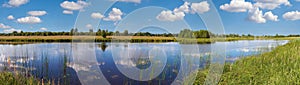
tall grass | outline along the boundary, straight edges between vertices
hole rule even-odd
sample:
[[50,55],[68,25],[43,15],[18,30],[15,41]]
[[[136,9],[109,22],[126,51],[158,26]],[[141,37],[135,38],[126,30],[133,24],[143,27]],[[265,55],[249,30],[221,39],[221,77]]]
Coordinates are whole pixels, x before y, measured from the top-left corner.
[[[224,71],[222,76],[219,82],[220,85],[227,85],[254,84],[261,84],[266,85],[264,84],[287,85],[291,85],[300,84],[300,40],[293,40],[287,44],[282,46],[277,47],[276,49],[270,52],[254,56],[246,57],[240,60],[239,60],[232,64],[227,63],[224,68]],[[193,84],[197,85],[201,84],[204,82],[205,76],[208,72],[207,68],[206,70],[199,71],[196,82]]]
[[14,74],[10,72],[0,72],[0,84],[3,85],[38,85],[40,82],[33,77],[28,77],[18,74]]

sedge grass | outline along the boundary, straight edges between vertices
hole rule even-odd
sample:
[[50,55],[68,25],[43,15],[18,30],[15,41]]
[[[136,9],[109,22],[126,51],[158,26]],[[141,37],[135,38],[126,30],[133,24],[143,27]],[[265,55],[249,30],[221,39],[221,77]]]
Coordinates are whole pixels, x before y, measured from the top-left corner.
[[[241,85],[247,84],[251,85],[256,84],[260,84],[264,85],[268,84],[275,85],[295,85],[300,84],[300,40],[293,40],[288,43],[288,44],[281,46],[277,47],[277,48],[270,52],[248,57],[242,58],[244,59],[238,60],[232,64],[226,63],[223,72],[223,74],[218,84],[223,85],[238,85],[243,84]],[[204,76],[208,74],[208,69],[205,69],[200,71],[194,84],[197,85],[202,84],[205,80],[206,76]]]

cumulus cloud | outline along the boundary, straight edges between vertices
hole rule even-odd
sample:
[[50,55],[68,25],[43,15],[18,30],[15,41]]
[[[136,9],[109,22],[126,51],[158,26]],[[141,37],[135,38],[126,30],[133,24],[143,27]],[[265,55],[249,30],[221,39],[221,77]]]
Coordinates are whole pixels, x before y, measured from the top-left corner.
[[7,18],[8,20],[12,20],[15,19],[13,15],[9,15]]
[[30,11],[26,14],[28,14],[32,16],[42,16],[47,14],[47,12],[45,11]]
[[63,14],[73,14],[73,11],[65,10],[64,9]]
[[11,33],[15,31],[19,33],[21,32],[21,30],[12,28],[12,29],[3,30],[3,32],[7,33]]
[[80,10],[84,8],[87,4],[86,2],[82,1],[72,2],[74,1],[65,1],[61,3],[60,6],[65,9],[70,10]]
[[273,14],[270,10],[268,13],[267,11],[264,15],[264,18],[267,20],[275,21],[279,21],[278,16]]
[[40,30],[45,31],[49,30],[48,29],[43,27],[44,28],[40,28]]
[[210,7],[208,6],[210,6],[207,1],[201,1],[203,2],[196,3],[192,3],[186,2],[178,8],[176,8],[172,11],[167,11],[165,10],[163,11],[159,14],[158,14],[156,18],[161,21],[172,21],[183,20],[187,12],[188,13],[204,13],[209,11],[210,9]]
[[35,24],[43,22],[42,21],[39,17],[31,16],[27,17],[24,17],[17,19],[17,22],[23,24]]
[[190,3],[189,2],[185,2],[183,5],[178,8],[176,8],[172,11],[177,12],[182,12],[189,13],[190,11],[190,5],[189,7]]
[[29,2],[29,0],[9,0],[9,2],[2,5],[4,7],[18,7],[25,4]]
[[229,4],[225,4],[220,6],[220,9],[225,11],[232,12],[246,12],[251,9],[253,8],[253,6],[251,2],[245,2],[245,0],[232,0]]
[[108,17],[107,17],[102,20],[109,21],[118,21],[122,19],[122,17],[120,17],[124,14],[123,13],[120,9],[116,8],[113,8],[111,12],[110,12]]
[[0,23],[0,28],[5,29],[11,28],[11,26],[6,25],[2,23]]
[[264,14],[263,13],[259,8],[254,8],[250,10],[249,13],[248,19],[251,21],[258,23],[265,23],[268,21],[266,20],[275,21],[279,21],[278,16],[273,14],[271,11],[267,12]]
[[251,21],[258,23],[266,23],[266,19],[265,19],[261,10],[258,9],[260,8],[256,8],[249,10],[249,14],[248,19]]
[[92,12],[91,17],[95,19],[100,19],[105,18],[103,17],[105,16],[100,13],[93,13]]
[[263,9],[267,9],[272,10],[278,8],[282,5],[288,6],[292,6],[290,2],[287,0],[253,0],[257,2],[255,3],[254,6],[259,7]]
[[300,13],[297,9],[297,11],[285,12],[287,13],[283,14],[283,18],[287,20],[295,21],[296,20],[300,20]]
[[198,13],[204,13],[209,11],[210,9],[210,7],[208,6],[210,6],[208,2],[206,1],[202,1],[204,2],[196,3],[192,3],[191,6],[192,11]]
[[92,25],[91,24],[87,24],[86,27],[87,28],[92,28]]
[[184,12],[177,12],[175,13],[171,11],[162,11],[156,18],[161,21],[173,21],[171,22],[178,20],[183,20],[185,15]]
[[62,12],[65,14],[73,14],[73,11],[78,10],[82,10],[84,7],[88,6],[88,3],[84,1],[76,1],[78,2],[70,1],[65,1],[61,3],[60,6],[65,9],[67,9]]
[[141,0],[110,0],[113,1],[126,2],[141,3]]

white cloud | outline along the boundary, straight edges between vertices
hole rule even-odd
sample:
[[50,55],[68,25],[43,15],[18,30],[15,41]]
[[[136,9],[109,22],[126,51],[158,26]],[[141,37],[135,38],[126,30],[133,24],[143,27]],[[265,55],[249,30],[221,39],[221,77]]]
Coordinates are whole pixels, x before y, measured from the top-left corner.
[[11,28],[11,27],[2,23],[0,23],[0,28],[6,29]]
[[249,14],[248,19],[251,21],[258,23],[265,23],[268,21],[266,20],[275,21],[279,21],[278,16],[273,14],[271,11],[267,12],[264,14],[263,13],[259,8],[254,8],[250,10],[249,9]]
[[15,31],[17,31],[19,33],[22,31],[17,29],[11,28],[13,29],[3,30],[3,32],[7,33],[11,33]]
[[73,14],[73,11],[65,10],[64,9],[63,14]]
[[71,1],[65,1],[61,3],[60,6],[65,9],[70,10],[80,10],[84,8],[86,5],[87,7],[87,3],[83,1],[79,1],[75,2]]
[[267,9],[272,10],[278,8],[282,5],[288,6],[292,6],[290,2],[287,0],[253,0],[257,3],[254,4],[254,6],[259,7],[263,9]]
[[39,17],[29,16],[30,17],[25,17],[17,19],[18,24],[19,23],[26,24],[32,24],[41,23],[42,21]]
[[9,15],[7,18],[8,20],[12,20],[15,19],[13,15]]
[[105,16],[100,13],[93,13],[92,12],[91,17],[95,19],[100,19],[105,18],[103,17]]
[[190,11],[190,6],[189,8],[190,3],[189,2],[185,2],[183,5],[178,8],[176,8],[172,11],[177,12],[182,12],[189,13]]
[[44,28],[40,28],[40,30],[45,31],[49,30],[48,29],[43,27]]
[[260,8],[256,8],[249,10],[249,14],[248,19],[251,21],[258,23],[266,23],[267,20],[265,19],[261,10],[258,9]]
[[156,19],[160,20],[161,21],[171,21],[171,22],[179,20],[183,20],[187,12],[188,13],[204,13],[209,11],[210,10],[210,6],[208,2],[206,1],[201,1],[203,2],[196,3],[192,3],[186,2],[178,8],[176,8],[172,11],[165,11],[165,10],[161,12],[161,13],[157,15]]
[[9,2],[2,5],[4,7],[18,7],[25,4],[29,2],[29,0],[9,0]]
[[47,14],[47,12],[45,11],[30,11],[26,14],[28,14],[32,16],[42,16]]
[[118,21],[122,19],[122,17],[121,17],[123,14],[121,10],[117,8],[113,8],[111,12],[110,12],[108,17],[104,18],[105,21]]
[[300,20],[300,12],[298,11],[292,11],[290,12],[285,12],[287,13],[283,14],[283,18],[287,20],[295,21],[296,20]]
[[210,7],[208,6],[210,6],[208,2],[206,1],[202,1],[204,2],[196,3],[192,3],[191,6],[192,11],[198,13],[204,13],[209,11],[210,9]]
[[141,0],[110,0],[113,1],[126,2],[141,3]]
[[247,12],[249,10],[253,8],[253,6],[251,2],[245,2],[245,0],[233,0],[229,3],[231,4],[225,4],[220,6],[220,9],[230,12]]
[[87,24],[86,27],[87,28],[92,28],[92,25],[91,24]]
[[296,2],[300,2],[300,0],[295,0]]
[[279,21],[278,16],[273,14],[270,10],[268,13],[267,11],[264,15],[264,18],[267,20],[275,21]]
[[173,21],[171,22],[178,20],[183,20],[185,15],[184,12],[177,12],[175,13],[171,11],[162,11],[156,18],[161,21]]

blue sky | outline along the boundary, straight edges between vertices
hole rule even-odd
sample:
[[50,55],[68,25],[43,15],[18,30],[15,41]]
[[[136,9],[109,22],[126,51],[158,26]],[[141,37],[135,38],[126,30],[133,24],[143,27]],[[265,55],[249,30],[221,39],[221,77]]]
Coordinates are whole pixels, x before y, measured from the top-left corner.
[[[122,31],[125,29],[133,30],[132,32],[136,32],[135,30],[143,28],[142,26],[145,26],[146,30],[157,32],[157,28],[168,29],[168,28],[173,32],[178,32],[179,29],[190,28],[194,30],[205,29],[207,28],[205,24],[197,14],[209,15],[210,11],[215,10],[212,8],[214,5],[219,14],[223,23],[225,32],[228,33],[247,34],[264,35],[285,34],[300,34],[300,11],[300,3],[295,0],[240,0],[213,0],[213,3],[202,0],[184,0],[186,1],[178,0],[120,0],[115,3],[111,0],[107,0],[106,3],[94,3],[93,0],[87,1],[67,0],[22,0],[18,1],[14,0],[0,0],[0,32],[10,32],[14,30],[31,31],[31,32],[38,31],[68,31],[75,26],[75,27],[83,29],[95,28],[107,29],[111,31],[118,30]],[[79,12],[86,17],[90,16],[90,18],[81,19],[87,22],[81,22],[82,26],[75,24],[76,20],[82,20],[77,17],[82,17]],[[100,8],[108,3],[113,4],[109,9],[102,9]],[[133,29],[136,25],[130,23],[137,23],[140,25],[137,29]],[[92,8],[94,10],[84,10]],[[100,28],[96,26],[100,24]],[[92,12],[95,15],[92,17]],[[81,12],[88,12],[89,14]],[[185,5],[188,8],[184,8]],[[215,17],[214,15],[209,17]]]

